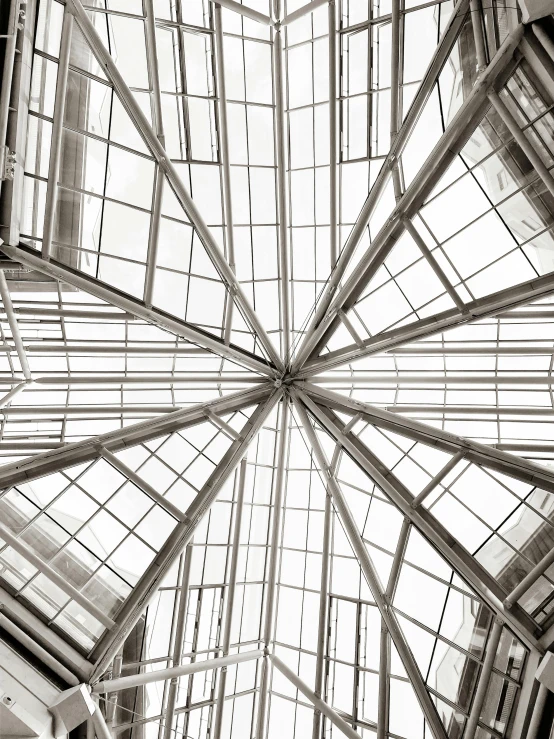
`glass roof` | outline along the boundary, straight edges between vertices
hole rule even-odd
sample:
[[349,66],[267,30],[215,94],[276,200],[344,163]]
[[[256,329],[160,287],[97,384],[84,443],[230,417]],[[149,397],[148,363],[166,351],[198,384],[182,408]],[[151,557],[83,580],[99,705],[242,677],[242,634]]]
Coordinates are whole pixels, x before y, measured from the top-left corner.
[[[132,676],[136,685],[99,692],[100,713],[113,735],[130,739],[288,739],[350,736],[407,739],[509,739],[525,708],[520,700],[529,660],[541,651],[540,638],[554,622],[554,395],[554,118],[554,83],[545,71],[546,50],[513,4],[406,0],[220,0],[28,0],[19,41],[22,66],[12,77],[6,144],[16,161],[12,175],[0,181],[0,606],[17,622],[13,602],[41,626],[33,636],[45,647],[50,632],[68,648],[57,656],[66,667],[81,658],[80,680],[89,683]],[[144,675],[221,658],[229,660],[190,674],[144,682]]]

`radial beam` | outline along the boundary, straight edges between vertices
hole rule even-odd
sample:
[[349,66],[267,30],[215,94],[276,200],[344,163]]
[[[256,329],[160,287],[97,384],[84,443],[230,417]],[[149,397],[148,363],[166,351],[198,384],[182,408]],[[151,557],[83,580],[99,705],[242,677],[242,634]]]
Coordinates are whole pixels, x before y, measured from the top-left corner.
[[[298,376],[310,376],[328,371],[338,366],[353,362],[370,355],[386,351],[392,352],[398,349],[402,353],[402,345],[408,342],[419,340],[456,327],[489,317],[493,317],[500,313],[534,301],[554,293],[554,271],[536,279],[510,287],[487,296],[467,303],[464,311],[453,309],[422,319],[408,323],[397,329],[381,333],[364,341],[361,347],[355,343],[313,359],[307,362]],[[506,349],[503,353],[528,353],[524,347],[521,351]],[[497,354],[497,349],[488,349],[474,352]],[[462,348],[459,353],[474,353],[473,349],[466,352]],[[415,349],[410,348],[406,353],[417,353]],[[553,350],[551,346],[546,353],[551,354]],[[447,353],[458,353],[448,348]],[[425,353],[424,345],[421,353]]]
[[[228,346],[220,339],[190,324],[153,307],[148,308],[144,303],[100,282],[85,274],[78,274],[66,267],[51,260],[47,262],[27,248],[10,246],[4,243],[1,248],[11,258],[34,270],[41,272],[98,298],[138,317],[171,333],[184,338],[218,355],[266,375],[276,376],[277,371],[262,358],[233,345]],[[149,353],[149,348],[145,347],[144,352]]]
[[189,543],[196,529],[217,497],[223,486],[240,462],[254,437],[277,402],[283,391],[277,388],[264,403],[259,405],[243,427],[240,438],[234,441],[222,459],[185,512],[185,521],[177,524],[156,558],[143,575],[122,607],[116,618],[116,626],[100,638],[91,655],[95,662],[95,669],[91,679],[93,683],[101,676],[134,626],[158,588],[161,581],[171,566]]
[[412,507],[413,496],[388,468],[352,433],[344,434],[344,423],[330,410],[317,405],[312,398],[302,393],[301,397],[312,414],[322,426],[344,449],[348,454],[369,477],[392,501],[401,512],[437,550],[455,571],[466,580],[484,602],[510,626],[529,647],[544,652],[536,637],[542,630],[525,611],[517,605],[507,610],[503,604],[506,593],[487,571],[447,530],[424,506]]
[[412,653],[405,639],[394,612],[391,608],[374,565],[357,527],[355,520],[339,485],[334,476],[322,447],[302,402],[305,396],[301,397],[293,389],[292,396],[295,402],[295,408],[300,418],[319,465],[327,482],[332,495],[334,504],[348,539],[379,610],[395,645],[426,720],[435,739],[446,739],[447,735]]
[[[335,297],[330,302],[328,298],[330,288],[335,292],[338,284],[334,273],[307,332],[293,368],[297,370],[310,358],[318,354],[339,324],[339,310],[349,311],[391,251],[405,229],[402,218],[412,218],[450,165],[489,106],[488,94],[498,79],[512,63],[514,53],[523,35],[523,26],[520,25],[506,38],[488,68],[478,80],[398,203],[396,208],[379,232]],[[341,255],[348,251],[348,242]],[[320,306],[325,306],[325,311],[321,314]],[[400,131],[396,141],[402,136]],[[366,223],[358,241],[365,230]]]
[[30,458],[2,465],[0,469],[0,489],[32,480],[62,469],[96,459],[99,455],[99,447],[104,447],[113,453],[189,426],[199,424],[206,420],[206,412],[208,408],[219,415],[238,411],[267,400],[271,390],[269,383],[254,388],[227,395],[219,399],[147,420],[130,426],[82,441],[72,443]]
[[[221,646],[222,656],[228,656],[231,643],[231,631],[236,591],[238,563],[239,559],[241,530],[244,505],[245,488],[247,465],[247,459],[243,458],[240,465],[237,489],[237,495],[235,507],[235,515],[231,559],[229,570],[229,582],[226,591],[225,610],[223,622]],[[220,671],[213,737],[215,739],[221,739],[221,734],[225,704],[227,669]]]
[[263,346],[270,360],[280,369],[284,368],[280,358],[254,310],[250,304],[242,287],[233,272],[180,177],[168,154],[163,147],[136,99],[125,82],[110,54],[79,0],[67,0],[67,6],[74,14],[78,24],[93,54],[113,85],[117,95],[158,164],[159,168],[164,172],[179,202],[190,220],[213,263],[247,321]]
[[284,32],[278,27],[274,30],[273,47],[273,84],[275,100],[274,117],[277,185],[278,238],[279,258],[279,288],[281,329],[282,337],[282,353],[284,360],[288,363],[291,345],[290,292],[289,241],[287,190],[286,123],[284,79]]
[[58,196],[58,182],[60,178],[60,170],[62,149],[63,126],[67,93],[67,87],[73,25],[73,16],[66,7],[64,13],[59,58],[54,106],[48,175],[46,190],[42,247],[41,252],[42,259],[49,259],[51,253]]
[[311,353],[312,348],[310,338],[325,316],[355,252],[364,235],[372,215],[389,181],[391,170],[406,145],[411,134],[444,66],[448,59],[464,23],[470,0],[459,0],[448,22],[446,29],[432,58],[403,123],[371,189],[369,194],[341,252],[333,272],[317,307],[293,366],[293,370],[297,371]]
[[244,4],[239,3],[234,0],[211,0],[212,3],[217,4],[227,9],[235,12],[238,14],[260,23],[268,26],[272,25],[271,18],[264,14]]
[[[286,397],[281,404],[281,411],[277,457],[276,462],[277,466],[276,470],[271,528],[270,555],[267,579],[267,589],[265,595],[265,609],[262,634],[262,640],[267,650],[274,639],[275,627],[275,610],[282,522],[282,514],[286,472],[286,457],[288,448],[289,428],[289,403]],[[257,721],[257,737],[261,739],[265,736],[267,707],[267,702],[269,691],[269,662],[265,658],[262,664]]]
[[[350,374],[345,373],[333,375],[328,374],[318,375],[310,378],[310,382],[315,385],[355,386],[396,385],[503,385],[542,385],[547,386],[554,385],[554,376],[550,375],[520,374],[508,374],[492,372],[488,374],[474,374],[469,372],[465,375],[436,374],[428,373],[419,375],[397,374],[390,374],[386,375],[363,372],[357,372]],[[42,378],[35,378],[35,383],[39,383]],[[552,354],[554,349],[550,348],[547,353]],[[493,355],[495,350],[489,350]],[[49,378],[43,378],[46,383]]]

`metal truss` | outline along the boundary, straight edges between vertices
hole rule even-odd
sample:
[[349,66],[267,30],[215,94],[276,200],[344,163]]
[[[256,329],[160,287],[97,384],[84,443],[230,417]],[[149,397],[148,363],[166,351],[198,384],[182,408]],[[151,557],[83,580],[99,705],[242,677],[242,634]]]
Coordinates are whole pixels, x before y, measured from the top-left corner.
[[[369,726],[382,739],[390,735],[391,641],[397,650],[428,726],[435,739],[448,737],[434,694],[419,668],[392,603],[411,530],[418,531],[494,616],[467,715],[465,739],[474,739],[494,670],[494,661],[503,632],[515,634],[534,655],[542,653],[542,627],[518,602],[554,561],[551,550],[508,592],[423,504],[462,460],[554,494],[554,472],[526,459],[408,418],[401,413],[432,412],[433,407],[397,403],[385,409],[340,395],[325,387],[379,385],[553,385],[551,375],[393,375],[364,372],[332,375],[322,373],[373,354],[478,354],[487,348],[407,347],[406,343],[489,317],[513,317],[513,309],[554,293],[553,272],[468,302],[462,299],[412,222],[491,104],[535,168],[546,188],[554,194],[553,177],[497,93],[513,69],[525,30],[519,24],[487,62],[487,46],[479,31],[480,2],[458,0],[409,110],[400,125],[401,4],[393,1],[392,29],[390,149],[341,252],[339,245],[338,183],[339,93],[337,82],[340,48],[335,1],[315,0],[285,16],[281,2],[272,2],[271,17],[231,0],[214,2],[214,36],[226,250],[224,255],[190,195],[165,148],[153,2],[145,0],[145,21],[153,117],[151,126],[80,1],[68,0],[65,7],[46,200],[42,254],[10,238],[1,249],[17,265],[100,299],[119,311],[114,320],[141,320],[191,342],[196,347],[135,347],[137,354],[221,357],[256,373],[86,374],[31,372],[29,359],[37,352],[79,354],[79,345],[68,343],[36,347],[22,339],[21,324],[33,309],[14,307],[4,272],[0,270],[0,294],[12,337],[0,350],[17,355],[22,369],[5,378],[13,386],[0,400],[3,418],[20,415],[98,416],[156,414],[146,421],[75,443],[51,442],[56,448],[0,467],[0,489],[4,490],[94,460],[104,460],[175,520],[174,529],[117,613],[109,617],[32,552],[24,542],[0,523],[0,536],[59,588],[96,617],[105,629],[86,659],[8,592],[0,592],[0,602],[8,604],[0,624],[68,684],[88,683],[95,695],[106,696],[104,709],[96,708],[89,731],[102,739],[117,735],[122,726],[113,725],[117,692],[155,681],[167,681],[159,725],[165,739],[174,736],[179,677],[213,669],[218,684],[206,705],[214,706],[214,738],[221,739],[228,690],[227,667],[251,660],[257,670],[252,728],[257,739],[267,737],[275,670],[285,677],[314,708],[313,739],[321,739],[326,720],[352,739]],[[156,173],[143,299],[134,298],[51,258],[73,19],[154,158]],[[271,29],[277,195],[281,355],[277,351],[236,274],[222,7]],[[329,28],[330,277],[294,356],[291,300],[290,237],[287,178],[288,137],[285,86],[285,28],[327,3]],[[291,427],[291,403],[301,423],[326,487],[314,686],[307,684],[278,654],[277,629],[286,490]],[[366,724],[332,707],[326,685],[333,519],[336,512],[378,610],[381,624],[377,724]],[[221,338],[152,305],[164,184],[166,179],[189,219],[228,291]],[[248,645],[232,645],[232,617],[236,600],[242,523],[245,511],[246,454],[274,408],[279,411],[264,587],[259,637]],[[182,655],[194,532],[238,466],[235,509],[228,546],[232,548],[215,656],[185,663]],[[348,313],[404,232],[409,233],[456,307],[363,339]],[[188,508],[181,510],[116,454],[208,420],[232,442]],[[478,79],[411,184],[402,192],[402,153],[471,12],[474,21]],[[91,385],[198,385],[216,383],[221,397],[183,409],[174,405],[144,407],[127,404],[111,407],[11,405],[24,388]],[[337,476],[341,455],[349,456],[404,517],[387,582],[383,585]],[[175,606],[170,667],[122,676],[122,647],[172,566],[179,561],[180,578]],[[451,455],[450,461],[414,496],[395,474],[353,431],[359,420]],[[391,178],[397,205],[349,275],[352,260]],[[267,359],[230,342],[235,307],[240,311]],[[321,354],[339,325],[352,335],[353,344]],[[254,406],[255,410],[239,431],[221,417]],[[129,345],[100,344],[89,353],[126,355],[136,351]],[[551,414],[552,410],[503,407],[509,416]],[[70,319],[71,311],[43,309],[43,318]],[[319,429],[332,438],[335,452],[329,462]],[[489,413],[474,406],[450,406],[453,413]],[[248,389],[224,395],[219,387],[245,383]],[[519,353],[553,354],[551,347],[537,346]],[[5,139],[8,110],[2,109],[0,133]],[[518,347],[496,347],[494,353],[518,354]],[[90,319],[109,320],[94,311],[88,311]],[[73,318],[87,318],[87,311],[75,310]],[[14,441],[16,449],[34,448]],[[148,721],[141,716],[132,726]]]

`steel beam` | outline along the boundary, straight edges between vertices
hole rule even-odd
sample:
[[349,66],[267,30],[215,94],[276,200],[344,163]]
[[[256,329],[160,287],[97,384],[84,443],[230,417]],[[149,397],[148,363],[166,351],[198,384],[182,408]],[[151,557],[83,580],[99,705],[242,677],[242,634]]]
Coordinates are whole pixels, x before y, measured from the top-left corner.
[[337,264],[339,248],[338,181],[338,126],[337,103],[337,77],[339,54],[339,47],[337,35],[337,21],[336,16],[337,10],[335,0],[330,0],[328,4],[329,62],[329,162],[330,166],[329,179],[329,193],[330,201],[329,212],[330,232],[329,236],[330,246],[331,273]]
[[0,296],[2,300],[4,308],[12,335],[12,339],[14,343],[21,366],[23,374],[26,380],[32,380],[32,375],[28,362],[26,353],[21,336],[16,316],[14,312],[10,294],[6,278],[4,272],[0,270]]
[[4,176],[6,144],[12,87],[12,83],[14,67],[19,17],[19,0],[11,0],[8,20],[3,62],[0,101],[0,188]]
[[[223,622],[223,633],[221,643],[222,656],[227,656],[230,650],[232,621],[235,601],[241,530],[244,505],[245,486],[247,466],[247,459],[243,458],[240,467],[237,489],[237,496],[235,506],[235,515],[231,559],[229,571],[229,582],[226,590],[225,611]],[[222,668],[219,675],[218,693],[214,726],[213,739],[221,739],[221,734],[225,702],[227,670]]]
[[413,496],[388,468],[352,433],[343,434],[344,425],[332,411],[316,404],[312,398],[300,393],[302,399],[312,414],[329,434],[339,443],[349,455],[368,476],[392,501],[404,516],[409,518],[422,535],[428,540],[458,574],[467,581],[476,593],[495,613],[501,617],[530,648],[544,651],[537,639],[541,629],[524,610],[516,605],[510,609],[506,609],[503,602],[507,594],[487,571],[446,529],[425,507],[412,508]]
[[540,683],[537,695],[534,704],[530,723],[527,732],[526,739],[536,739],[539,735],[539,730],[543,717],[546,705],[550,692],[544,684]]
[[381,408],[346,397],[325,389],[304,382],[298,386],[307,391],[313,400],[341,413],[354,414],[361,414],[363,419],[374,425],[391,430],[404,436],[431,446],[451,454],[461,451],[465,452],[465,457],[471,462],[491,468],[529,484],[554,492],[554,470],[493,447],[465,438],[412,419],[404,417]]
[[185,521],[177,524],[155,559],[141,578],[117,615],[115,628],[101,636],[90,657],[95,660],[95,668],[92,678],[93,682],[101,676],[134,626],[158,588],[161,581],[173,563],[191,540],[195,530],[215,500],[226,481],[238,465],[250,443],[261,427],[283,392],[277,388],[264,403],[259,405],[245,424],[241,432],[241,438],[234,441],[191,504],[185,513]]
[[0,489],[32,480],[62,469],[96,459],[99,455],[99,447],[105,447],[113,453],[125,448],[136,445],[183,428],[201,423],[206,420],[206,409],[211,408],[215,413],[224,414],[240,410],[267,400],[272,389],[267,384],[251,389],[232,394],[206,404],[199,404],[183,410],[167,414],[89,439],[69,444],[64,446],[27,459],[2,465],[0,469]]
[[[265,596],[265,611],[263,623],[262,639],[267,651],[274,639],[275,625],[275,610],[279,557],[282,528],[282,515],[289,433],[289,405],[288,398],[284,398],[281,404],[281,412],[276,467],[271,531],[270,554],[267,579],[267,588]],[[269,665],[266,658],[262,664],[257,721],[257,739],[262,739],[265,735],[267,707],[267,700],[269,692]]]
[[[424,319],[420,319],[396,329],[382,333],[363,341],[363,348],[354,344],[328,353],[320,357],[310,360],[302,369],[297,376],[309,376],[327,371],[341,365],[356,361],[366,356],[386,351],[393,352],[407,342],[415,341],[481,319],[494,316],[501,312],[524,305],[554,293],[554,272],[536,279],[510,287],[487,296],[467,303],[464,312],[454,308]],[[500,353],[495,349],[476,351],[470,350],[466,353],[486,353],[493,354]],[[506,349],[503,353],[529,353],[524,349],[520,352],[515,349]],[[457,353],[453,350],[446,348],[448,353]],[[411,347],[408,353],[417,353]],[[552,354],[552,347],[545,353]]]
[[[196,373],[173,375],[164,374],[160,375],[137,374],[123,375],[76,375],[69,373],[65,375],[56,375],[33,378],[33,385],[57,386],[62,385],[103,385],[107,384],[124,385],[152,385],[163,384],[181,386],[204,384],[215,385],[245,385],[258,384],[265,379],[257,375],[225,374],[209,373]],[[0,378],[0,386],[5,381]],[[12,382],[8,378],[7,382]]]
[[29,383],[25,380],[15,386],[4,396],[0,400],[0,409],[3,409],[17,397]]
[[325,454],[303,404],[304,396],[293,389],[291,393],[295,403],[295,408],[300,419],[332,496],[334,504],[348,539],[378,608],[394,643],[430,729],[435,739],[446,739],[447,735],[412,653],[405,639],[394,612],[391,608],[374,565],[357,527],[356,523],[340,487],[333,474]]
[[295,373],[307,359],[312,350],[311,339],[313,333],[324,318],[348,267],[354,253],[364,234],[375,209],[387,185],[392,168],[405,147],[421,113],[431,94],[440,73],[447,61],[464,23],[470,0],[459,0],[427,69],[412,103],[392,146],[384,162],[340,255],[323,294],[318,304],[292,368]]
[[431,493],[448,474],[455,468],[458,463],[464,459],[465,455],[465,451],[461,450],[452,457],[446,464],[414,499],[412,503],[412,508],[417,508]]
[[63,126],[67,93],[67,87],[73,25],[73,15],[64,7],[64,12],[55,95],[49,165],[45,204],[43,235],[41,254],[42,258],[48,260],[51,254],[58,197],[58,182],[60,178],[60,170],[62,149]]
[[[62,342],[58,344],[43,343],[39,342],[27,344],[23,347],[28,354],[83,354],[124,355],[129,354],[175,356],[215,356],[212,352],[192,346],[175,344],[158,346],[154,343],[141,345],[137,344],[126,344],[95,342],[90,344],[74,344]],[[13,353],[17,350],[9,344],[0,345],[0,350]]]
[[166,669],[122,677],[115,679],[101,681],[92,685],[92,694],[115,692],[148,684],[172,679],[209,670],[214,670],[236,664],[259,659],[264,655],[263,650],[252,650],[227,656],[195,662]]
[[284,89],[284,33],[279,27],[274,30],[273,47],[273,84],[275,100],[274,117],[277,185],[278,238],[279,258],[279,287],[281,330],[282,336],[282,355],[288,365],[291,346],[290,291],[289,243],[287,186],[286,182],[287,178],[286,137],[285,92]]
[[[503,385],[518,386],[535,385],[550,386],[554,384],[554,377],[550,375],[538,375],[523,373],[521,375],[492,372],[488,374],[474,374],[470,372],[465,375],[423,373],[419,375],[401,374],[390,374],[386,375],[363,372],[356,372],[349,374],[345,372],[344,374],[322,374],[310,378],[310,383],[315,385],[354,386],[407,385],[425,386],[430,385]],[[35,383],[39,384],[41,378],[35,378]],[[554,349],[550,348],[547,353],[552,354]],[[491,354],[495,354],[494,350],[489,350]],[[397,403],[390,407],[398,407]],[[48,378],[44,378],[47,383]]]
[[[457,112],[397,205],[396,209],[381,229],[335,297],[329,300],[329,290],[336,291],[338,284],[334,275],[330,279],[328,288],[307,331],[293,368],[296,372],[309,358],[313,359],[325,345],[328,339],[333,333],[339,322],[338,310],[348,311],[354,304],[368,283],[389,254],[404,231],[403,217],[411,219],[416,213],[465,143],[470,133],[481,119],[489,105],[488,95],[493,86],[512,62],[513,56],[523,34],[523,26],[519,25],[505,40],[487,69],[477,81],[471,92]],[[348,248],[348,241],[344,248],[335,273]],[[358,242],[368,224],[364,222],[364,228],[357,238]],[[401,130],[396,140],[401,139]],[[324,305],[326,311],[320,313]]]
[[315,709],[318,710],[328,718],[334,726],[350,739],[360,739],[360,735],[330,706],[320,698],[284,663],[275,655],[271,654],[267,657],[275,667],[313,704]]
[[[164,131],[159,73],[156,35],[155,14],[153,0],[145,0],[143,8],[146,16],[145,31],[149,84],[151,91],[151,98],[152,118],[154,131],[162,147],[165,147],[165,135]],[[165,176],[162,168],[158,164],[155,169],[154,184],[154,193],[150,223],[144,292],[143,296],[145,305],[149,307],[152,306],[156,272],[163,195]]]
[[527,591],[549,567],[554,561],[554,547],[540,560],[509,594],[503,603],[507,608],[511,608],[513,604],[518,602],[519,600]]
[[[236,273],[234,238],[234,226],[232,205],[231,170],[230,166],[227,100],[225,72],[223,30],[221,5],[216,3],[214,7],[214,19],[216,62],[215,68],[218,103],[221,166],[226,243],[227,249],[227,256],[231,270]],[[226,308],[224,332],[226,344],[230,342],[232,330],[234,301],[228,294]]]
[[266,352],[268,357],[280,370],[285,369],[280,358],[254,310],[250,304],[240,284],[225,258],[219,246],[208,228],[176,169],[134,96],[124,80],[110,54],[79,0],[67,0],[67,8],[71,10],[94,56],[106,74],[120,100],[160,168],[165,174],[178,200],[196,231],[210,258],[225,284],[241,310],[246,321],[250,326]]
[[477,730],[482,708],[484,704],[491,677],[504,624],[502,620],[497,617],[493,620],[492,627],[486,647],[484,660],[479,677],[464,735],[464,739],[474,739]]
[[[303,17],[313,12],[322,6],[329,3],[329,0],[312,0],[312,1],[292,12],[285,16],[281,22],[281,26],[286,26]],[[334,0],[330,1],[334,4]]]
[[270,377],[276,376],[277,371],[262,358],[233,345],[228,346],[220,339],[186,322],[171,316],[156,308],[148,308],[144,303],[100,282],[84,274],[79,274],[68,268],[51,260],[47,262],[27,248],[9,246],[5,243],[1,248],[11,258],[19,261],[31,269],[36,270],[97,297],[113,305],[171,333],[184,338],[201,347]]

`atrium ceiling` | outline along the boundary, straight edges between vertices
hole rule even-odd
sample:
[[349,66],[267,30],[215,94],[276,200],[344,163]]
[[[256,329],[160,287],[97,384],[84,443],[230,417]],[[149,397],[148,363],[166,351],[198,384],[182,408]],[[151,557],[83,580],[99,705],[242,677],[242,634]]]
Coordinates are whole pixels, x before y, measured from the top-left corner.
[[539,661],[554,641],[554,19],[504,0],[285,0],[6,0],[0,13],[3,64],[0,136],[0,635],[61,690],[85,683],[98,708],[71,737],[141,739],[329,739],[341,736],[401,739],[535,739],[547,695],[533,678]]

